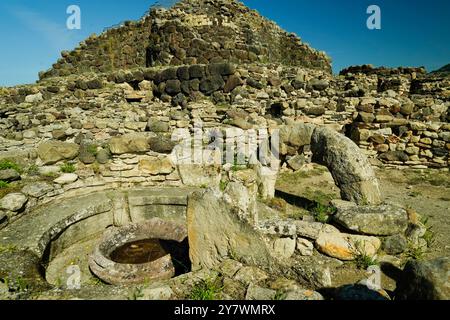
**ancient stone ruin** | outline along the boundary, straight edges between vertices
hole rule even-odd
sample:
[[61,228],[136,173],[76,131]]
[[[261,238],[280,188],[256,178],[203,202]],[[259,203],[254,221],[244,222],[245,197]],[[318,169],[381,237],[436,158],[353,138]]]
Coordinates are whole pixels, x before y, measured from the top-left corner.
[[[198,288],[213,290],[215,299],[286,300],[359,299],[449,299],[448,257],[429,261],[406,261],[413,251],[428,250],[430,230],[409,203],[392,203],[383,192],[377,169],[432,170],[448,174],[450,147],[450,78],[444,73],[429,74],[422,68],[375,68],[369,65],[350,67],[334,77],[331,73],[331,59],[235,0],[182,0],[169,9],[155,9],[138,21],[130,21],[87,39],[71,52],[64,52],[51,69],[41,73],[38,83],[0,89],[0,299],[195,299]],[[282,175],[310,172],[314,168],[323,168],[339,193],[324,204],[310,199],[280,197],[279,183]],[[396,267],[402,275],[390,289],[369,279],[365,269],[385,264]],[[347,270],[355,270],[355,264],[364,270],[354,279],[339,276]],[[286,207],[302,210],[302,215],[286,216]],[[303,184],[301,177],[290,185],[295,189]],[[420,284],[429,281],[427,291]]]

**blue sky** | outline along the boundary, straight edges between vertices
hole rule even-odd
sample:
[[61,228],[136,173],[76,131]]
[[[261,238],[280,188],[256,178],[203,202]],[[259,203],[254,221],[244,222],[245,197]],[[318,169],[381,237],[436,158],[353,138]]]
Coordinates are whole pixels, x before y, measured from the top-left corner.
[[[243,0],[245,4],[272,20],[288,31],[297,33],[302,39],[313,47],[326,52],[332,57],[334,73],[349,65],[370,63],[379,66],[425,66],[430,71],[450,63],[450,1],[445,0],[287,0]],[[2,42],[0,53],[0,85],[6,86],[37,81],[37,72],[48,69],[58,58],[60,51],[74,48],[81,41],[93,33],[101,33],[104,28],[125,20],[139,19],[155,0],[115,0],[111,1],[97,0],[2,0],[0,4],[0,38]],[[66,30],[67,7],[73,4],[80,5],[82,16],[82,30]],[[375,4],[381,8],[382,22],[382,30],[370,30],[366,28],[367,6]]]

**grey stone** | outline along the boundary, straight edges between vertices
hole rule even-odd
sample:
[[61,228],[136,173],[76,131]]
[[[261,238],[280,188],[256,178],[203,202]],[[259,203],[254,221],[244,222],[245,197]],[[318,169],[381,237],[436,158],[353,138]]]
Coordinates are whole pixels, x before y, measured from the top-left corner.
[[205,74],[205,70],[203,66],[199,65],[192,65],[189,67],[189,71],[190,77],[191,79],[196,78],[203,78]]
[[102,81],[98,79],[95,79],[88,81],[86,84],[89,89],[101,89],[103,86]]
[[206,95],[210,95],[216,91],[217,91],[223,88],[225,84],[224,81],[221,76],[216,75],[212,75],[203,79],[200,83],[200,88],[199,86],[200,91]]
[[247,290],[246,296],[245,299],[248,300],[273,300],[277,292],[274,290],[261,287],[254,284],[250,284]]
[[296,247],[299,252],[302,256],[312,256],[314,251],[314,244],[310,241],[302,238],[298,238],[296,242]]
[[314,240],[318,238],[320,234],[333,233],[339,233],[339,230],[332,225],[320,223],[321,222],[294,220],[293,225],[295,226],[297,235],[303,237]]
[[230,75],[232,76],[229,76],[225,84],[224,89],[224,93],[229,93],[235,89],[237,87],[242,85],[243,83],[243,82],[239,77],[235,75]]
[[242,263],[239,262],[231,259],[226,259],[228,260],[224,260],[219,267],[220,272],[224,275],[231,278],[235,276],[239,270],[243,267]]
[[295,239],[289,238],[281,238],[275,240],[273,246],[273,253],[277,258],[282,259],[287,259],[291,257],[294,254],[296,246],[296,242]]
[[20,191],[26,195],[33,197],[38,198],[44,195],[53,190],[53,186],[45,182],[35,182],[37,183],[28,184]]
[[102,148],[101,149],[97,151],[96,159],[99,164],[104,164],[108,163],[109,160],[111,155],[110,155],[109,151],[106,150]]
[[333,217],[334,221],[335,221],[347,229],[356,232],[371,235],[385,236],[404,233],[408,226],[408,217],[406,212],[403,208],[392,205],[385,204],[377,205],[358,205],[340,200],[335,200],[331,203],[336,207],[337,212]]
[[252,78],[247,78],[246,82],[249,86],[259,90],[263,89],[264,86],[258,81]]
[[62,175],[53,181],[57,184],[63,185],[68,184],[75,182],[78,179],[78,175],[77,175],[73,173],[66,173]]
[[166,87],[165,89],[167,94],[174,96],[179,93],[181,92],[181,84],[179,80],[168,80],[166,83]]
[[236,71],[236,70],[235,66],[229,63],[225,62],[223,63],[215,63],[208,65],[208,70],[210,74],[217,74],[223,76],[233,75]]
[[0,170],[0,180],[3,181],[9,182],[16,181],[21,179],[20,175],[16,170],[12,169],[7,169],[3,170]]
[[28,199],[24,194],[20,193],[11,193],[3,197],[0,201],[0,208],[6,210],[14,212],[18,212],[22,210],[27,202],[29,200]]
[[288,165],[295,171],[300,170],[306,163],[306,159],[304,154],[299,154],[301,155],[297,155],[291,158],[287,161]]
[[76,144],[57,141],[49,141],[40,144],[37,149],[38,157],[43,161],[44,165],[54,164],[62,160],[71,160],[77,157],[79,153],[79,146]]
[[381,195],[378,180],[369,161],[356,144],[348,138],[343,135],[324,127],[318,127],[313,131],[311,142],[311,150],[313,153],[312,161],[327,166],[333,177],[336,184],[340,189],[342,198],[345,200],[353,201],[359,204],[381,204]]
[[79,153],[78,158],[82,163],[87,164],[91,164],[95,162],[96,160],[96,154],[92,152],[89,146],[85,145],[82,145],[81,144]]
[[149,141],[150,149],[155,152],[167,154],[170,154],[176,145],[176,143],[169,138],[161,135],[159,136],[150,138]]
[[387,237],[384,239],[383,246],[383,250],[388,254],[396,255],[402,253],[407,249],[408,243],[406,239],[403,235],[394,235]]
[[42,93],[38,92],[40,93],[32,94],[34,95],[29,95],[25,97],[25,102],[30,103],[38,103],[44,101]]
[[418,261],[412,260],[407,263],[397,283],[397,288],[395,293],[396,299],[401,300],[450,300],[450,257],[443,257],[428,261]]
[[294,221],[287,220],[287,221],[276,219],[272,219],[274,220],[269,220],[261,221],[259,224],[259,231],[265,234],[272,235],[285,236],[289,236],[293,237],[297,234],[296,225],[292,222]]
[[400,161],[405,162],[409,160],[409,158],[407,154],[405,152],[401,151],[389,151],[387,152],[382,154],[378,157],[382,160],[391,161]]
[[310,81],[309,84],[314,90],[322,91],[328,88],[329,86],[329,82],[325,80],[314,79]]
[[149,139],[147,135],[135,133],[133,134],[127,134],[122,136],[114,137],[110,140],[109,145],[110,150],[112,154],[138,153],[142,153],[146,152],[150,150]]
[[252,266],[246,266],[244,267],[243,267],[238,271],[234,277],[234,279],[248,285],[252,283],[256,284],[268,279],[268,274],[259,268]]
[[148,121],[147,128],[149,131],[159,133],[164,132],[168,132],[170,128],[169,124],[168,122],[164,122],[156,119],[149,119]]
[[301,123],[296,123],[291,125],[285,126],[280,127],[280,141],[291,146],[296,147],[300,147],[311,144],[311,138],[315,128],[314,125],[307,124]]
[[308,115],[320,116],[325,114],[326,110],[325,107],[321,106],[313,106],[305,109],[305,113]]

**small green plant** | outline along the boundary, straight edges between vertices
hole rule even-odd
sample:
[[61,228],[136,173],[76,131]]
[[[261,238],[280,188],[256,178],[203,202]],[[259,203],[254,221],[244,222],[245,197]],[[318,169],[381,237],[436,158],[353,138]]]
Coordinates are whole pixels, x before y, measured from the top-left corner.
[[364,242],[359,241],[355,243],[355,244],[354,252],[355,258],[354,262],[357,268],[360,269],[366,270],[371,266],[378,265],[379,263],[376,258],[376,257],[370,255],[366,253]]
[[226,181],[222,180],[221,182],[220,180],[220,186],[219,184],[220,189],[222,192],[225,191],[225,190],[227,187],[229,183],[230,182]]
[[423,260],[424,257],[426,252],[426,248],[424,246],[416,245],[411,242],[408,245],[408,247],[404,254],[407,259],[419,260]]
[[1,160],[0,163],[0,170],[13,169],[20,173],[22,172],[22,168],[16,163],[10,160]]
[[0,170],[13,169],[19,173],[23,172],[22,171],[22,168],[17,164],[14,162],[10,160],[5,159],[0,161]]
[[248,164],[242,164],[240,160],[237,155],[236,155],[234,159],[234,162],[232,167],[231,168],[232,171],[235,172],[242,170],[244,170],[248,168]]
[[3,253],[7,253],[15,251],[17,249],[16,246],[12,245],[5,245],[7,246],[0,245],[0,254]]
[[129,297],[128,296],[128,300],[138,300],[144,297],[143,288],[142,286],[138,286],[133,289],[132,290]]
[[220,294],[223,288],[221,284],[221,279],[217,278],[215,279],[210,279],[202,280],[196,284],[191,293],[189,297],[190,300],[216,300],[220,298]]
[[336,212],[336,208],[335,208],[331,206],[326,206],[320,203],[317,203],[315,207],[312,208],[312,213],[317,222],[326,223],[329,221],[330,215],[332,215]]
[[90,285],[99,286],[104,284],[103,281],[96,277],[94,277],[90,279],[89,282]]
[[422,238],[426,241],[427,245],[428,248],[432,247],[435,243],[436,239],[435,231],[434,233],[433,226],[429,223],[429,219],[428,217],[424,217],[419,221],[426,227],[426,231]]
[[86,147],[86,151],[94,156],[98,155],[97,154],[97,149],[98,149],[97,145],[93,144],[91,144]]
[[93,172],[97,175],[99,175],[101,171],[100,169],[100,165],[96,162],[94,163],[93,163],[91,167],[92,167]]
[[273,299],[274,300],[278,301],[285,300],[286,298],[286,293],[284,291],[280,290],[278,290],[275,295]]
[[203,189],[207,189],[208,188],[208,184],[204,183],[205,184],[201,184],[199,187]]
[[23,293],[28,291],[30,287],[30,285],[27,280],[20,276],[17,277],[13,279],[7,278],[9,277],[4,278],[4,283],[9,287],[10,291],[16,292],[19,293]]
[[76,168],[74,164],[68,163],[64,163],[64,164],[60,166],[61,172],[66,173],[74,173],[76,170]]
[[9,183],[5,181],[1,180],[0,181],[0,189],[5,189],[9,187]]
[[32,176],[36,176],[39,175],[39,167],[36,165],[32,165],[28,167],[27,172],[28,174]]
[[355,257],[355,263],[358,269],[361,269],[366,270],[371,266],[377,265],[379,264],[376,258],[363,253],[361,253]]

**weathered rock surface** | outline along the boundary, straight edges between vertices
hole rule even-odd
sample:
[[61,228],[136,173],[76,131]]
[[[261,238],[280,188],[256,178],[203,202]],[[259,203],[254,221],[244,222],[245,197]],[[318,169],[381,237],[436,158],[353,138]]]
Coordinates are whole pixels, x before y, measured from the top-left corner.
[[57,184],[63,185],[68,184],[75,182],[78,178],[78,175],[73,173],[67,173],[62,175],[53,181]]
[[266,288],[261,287],[254,284],[250,284],[250,286],[248,287],[245,299],[248,300],[273,300],[277,292],[274,290]]
[[406,265],[400,278],[397,283],[397,288],[395,294],[396,298],[400,300],[450,300],[450,258],[446,257],[442,257],[431,261],[409,261]]
[[312,256],[314,251],[314,244],[310,241],[302,238],[298,238],[297,240],[296,247],[299,252],[302,256]]
[[404,233],[408,226],[408,217],[406,212],[403,208],[392,205],[384,204],[376,206],[372,205],[354,205],[337,200],[332,202],[337,209],[337,213],[333,217],[334,221],[351,231],[369,235],[385,236]]
[[146,152],[150,150],[149,140],[148,136],[144,134],[140,134],[136,133],[137,134],[129,134],[117,137],[112,138],[109,143],[109,147],[112,154],[138,153],[142,153]]
[[9,182],[20,180],[20,175],[16,170],[12,169],[7,169],[5,170],[0,170],[0,181],[4,181]]
[[0,208],[6,210],[14,212],[17,212],[23,209],[28,199],[24,194],[20,193],[11,193],[3,197],[0,201]]
[[77,157],[79,150],[79,146],[76,144],[64,142],[56,141],[49,141],[40,144],[37,149],[38,156],[42,161],[44,165],[48,165],[57,163],[58,161],[65,160],[71,160]]
[[276,257],[282,259],[287,259],[291,257],[294,254],[296,246],[296,242],[295,239],[289,238],[281,238],[275,240],[273,246],[273,252],[275,256]]
[[381,245],[381,241],[377,237],[372,237],[339,233],[324,233],[319,235],[319,236],[315,243],[318,250],[327,255],[342,260],[353,260],[360,254],[364,254],[370,256],[375,256]]
[[53,190],[53,185],[52,187],[49,183],[43,182],[35,182],[37,183],[28,184],[20,191],[26,195],[33,197],[38,198]]
[[408,243],[406,238],[402,235],[398,234],[399,235],[393,235],[385,238],[383,242],[383,250],[388,254],[392,254],[394,255],[402,253],[407,249]]
[[313,132],[311,142],[311,150],[313,153],[313,161],[328,167],[338,187],[340,188],[342,197],[345,200],[353,201],[359,204],[381,204],[381,194],[378,181],[372,168],[367,158],[361,151],[355,143],[343,135],[324,127],[318,127]]
[[260,235],[256,232],[248,225],[240,221],[238,217],[234,212],[233,206],[223,199],[223,195],[218,191],[211,189],[201,192],[196,192],[189,197],[187,213],[188,233],[190,251],[190,255],[193,270],[197,270],[203,268],[211,268],[219,264],[228,257],[239,258],[252,264],[261,265],[266,265],[271,263],[271,258],[269,251]]

